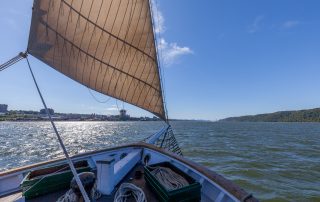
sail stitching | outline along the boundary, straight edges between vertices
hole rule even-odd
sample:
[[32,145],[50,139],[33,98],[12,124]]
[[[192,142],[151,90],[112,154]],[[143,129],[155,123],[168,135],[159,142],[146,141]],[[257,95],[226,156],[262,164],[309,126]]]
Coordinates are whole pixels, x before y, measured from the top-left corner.
[[[139,13],[139,17],[138,19],[135,28],[136,26],[134,33],[132,37],[131,43],[132,43],[136,35],[137,29],[139,25],[141,17],[143,5],[141,5],[140,8],[141,8]],[[131,49],[129,49],[121,66],[122,66],[122,70],[124,66],[126,61],[127,61],[128,56],[130,51],[129,50]],[[123,88],[125,82],[124,81],[121,87],[120,92],[121,92],[120,95],[122,94]],[[128,71],[129,72],[130,72],[132,65],[130,65]],[[126,74],[125,79],[126,82],[128,78]],[[135,57],[135,53],[132,59],[132,61],[133,61]],[[138,44],[140,44],[140,41],[142,37],[141,36]],[[136,5],[138,0],[136,0],[136,4],[135,2]],[[136,54],[136,52],[138,51],[134,50]],[[130,87],[129,85],[128,89],[128,91]]]
[[[56,39],[54,43],[54,47],[53,45],[54,49],[53,52],[52,63],[55,64],[56,47],[57,44],[59,46],[58,38],[56,34],[55,38],[56,36]],[[60,15],[61,6],[61,2],[60,1],[58,12],[58,16],[56,25],[56,29],[58,28]],[[48,21],[45,22],[47,30],[49,28]],[[63,67],[59,67],[59,68],[62,73],[62,69],[61,68]],[[48,9],[49,11],[50,6],[49,4]]]
[[[97,24],[98,20],[99,19],[102,7],[104,1],[102,0],[101,0],[101,4],[99,10],[96,20],[95,24]],[[96,29],[96,27],[95,25],[91,36],[89,42],[87,50],[88,53],[91,43],[92,39]],[[90,85],[91,81],[91,77],[92,67],[94,65],[94,61],[92,61],[92,63],[90,67],[90,71],[88,84]],[[83,67],[82,70],[82,82],[83,80],[83,79],[85,67]],[[94,55],[96,58],[96,55],[99,44],[97,44],[97,47],[95,51]],[[89,19],[90,14],[88,17]]]
[[[65,33],[64,34],[66,35],[68,27],[70,15],[71,15],[71,12],[69,12],[68,16],[67,25],[66,23]],[[61,67],[63,66],[62,61],[63,57],[61,57],[61,59],[60,63]],[[67,69],[68,67],[68,72],[70,75],[70,68],[68,65]],[[64,40],[63,47],[62,49],[64,50],[65,46],[65,42]],[[72,0],[71,5],[72,5],[74,0]],[[70,58],[69,56],[69,60],[70,62]],[[70,53],[71,55],[71,50]]]
[[[141,40],[143,36],[142,34],[139,41],[139,46],[141,41]],[[140,65],[140,63],[139,63],[136,68],[137,70]],[[144,26],[143,31],[145,27],[145,23]],[[145,50],[145,45],[143,49]],[[134,92],[133,96],[135,94]],[[138,99],[140,98],[139,96]],[[145,21],[146,21],[146,20],[145,19]],[[142,57],[143,57],[143,56],[142,55]],[[141,78],[140,79],[141,81]],[[152,83],[151,84],[152,86]],[[138,101],[137,102],[138,104]]]
[[[106,18],[104,22],[103,28],[105,27],[107,22],[109,18],[109,16],[110,10],[112,6],[114,1],[112,0],[111,1],[109,8],[107,12],[107,14]],[[102,67],[102,63],[99,64],[99,69],[97,73],[95,85],[95,89],[97,88],[96,86],[97,82],[97,78]],[[111,35],[108,35],[108,39],[103,53],[102,56],[106,55],[105,54],[106,49],[107,51],[107,46],[110,36]],[[98,44],[100,44],[100,42],[104,33],[105,32],[102,32],[98,40]],[[94,56],[96,56],[97,50],[97,48],[94,54]],[[92,68],[91,66],[90,72],[90,76],[91,78],[91,74]],[[82,80],[83,82],[83,79]]]
[[[134,8],[132,4],[131,9],[129,16],[128,25],[128,26],[126,30],[125,39],[126,41],[127,39],[127,37],[130,29],[133,16],[136,8],[137,0],[136,0],[134,6]],[[129,51],[130,53],[130,48],[128,48],[128,51],[124,50],[124,54],[125,56],[123,65],[120,66],[121,70],[123,70],[124,65],[127,58]],[[123,48],[124,46],[125,48],[124,43],[123,43],[120,50],[120,54],[118,56],[115,65],[116,63],[116,67],[119,61],[120,56],[122,53]],[[117,87],[120,76],[120,74],[119,74],[117,79],[116,81],[115,88]],[[119,96],[121,96],[122,92],[122,88],[119,93]]]
[[[107,15],[103,25],[103,29],[105,27],[109,18],[110,11],[114,1],[112,0],[111,1],[111,2],[107,12]],[[105,32],[101,31],[100,37],[99,37],[96,49],[94,53],[94,55],[95,57],[98,51],[98,48],[100,44],[100,42],[104,33]],[[94,84],[95,88],[96,88],[99,72],[100,72],[102,67],[102,63],[99,63],[98,69],[95,81],[95,86]],[[89,83],[90,85],[91,74],[92,76],[92,68],[94,64],[94,62],[93,60],[90,66]],[[108,42],[110,37],[110,35],[108,35],[108,39],[103,53],[102,55],[102,59],[104,57],[105,53],[105,52],[107,49]],[[114,24],[113,23],[111,30],[113,30],[113,28]],[[98,18],[97,19],[98,21]]]
[[[150,8],[148,13],[150,17],[150,23],[151,25],[149,26],[153,27],[152,25],[151,10]],[[150,105],[152,102],[155,96],[153,95],[149,102],[148,107],[150,107]],[[145,66],[139,78],[141,79],[142,76],[145,69]],[[155,78],[155,74],[153,74],[153,78],[151,83],[153,83],[156,77]],[[150,92],[150,87],[146,95],[147,97]],[[148,77],[150,76],[150,73],[151,69],[149,69]],[[146,98],[143,103],[144,106],[146,100]],[[157,106],[158,102],[157,100],[157,102],[154,108]],[[148,34],[148,39],[149,37],[150,31]],[[154,39],[153,33],[152,35],[153,39]],[[156,49],[155,45],[154,43],[154,46]],[[140,94],[141,96],[142,91]],[[159,78],[160,80],[160,75]],[[148,80],[148,78],[146,79]]]
[[[104,32],[108,34],[114,38],[120,41],[133,48],[142,53],[148,57],[153,60],[156,60],[150,55],[149,55],[137,47],[129,43],[115,35],[108,31],[98,25],[95,25]],[[72,7],[68,3],[63,0],[61,1],[66,4],[68,6],[75,12],[77,13],[83,18],[89,22],[94,25],[94,24],[91,20],[87,18],[82,14],[78,11]]]
[[[121,24],[117,35],[119,36],[121,32],[122,27],[123,29],[123,25],[124,23],[126,18],[127,12],[129,5],[129,1],[127,1],[127,5],[126,7],[125,14],[121,22]],[[111,75],[111,80],[108,85],[107,91],[109,91],[110,87],[112,83],[113,75],[115,71],[113,71]],[[115,65],[116,66],[120,55],[122,51],[122,48],[123,46],[121,46],[120,52],[117,58]],[[110,61],[113,56],[113,52],[114,53],[113,51],[110,57]],[[124,40],[126,39],[127,33],[126,35]],[[105,81],[105,80],[106,79],[102,80]],[[117,41],[116,43],[118,44]],[[122,44],[124,45],[124,43]]]
[[[156,90],[158,91],[160,90],[150,84],[130,74],[121,70],[120,70],[113,66],[99,59],[88,53],[87,53],[82,49],[75,45],[73,46],[78,49],[80,51],[94,59],[115,70],[127,75],[138,81],[142,83],[144,83],[149,86],[150,86]],[[53,29],[53,28],[48,25],[48,28],[52,31],[56,33],[56,35],[57,35],[65,40],[67,41],[65,42],[71,43],[68,39],[64,38],[63,37],[61,34],[54,30]]]
[[[138,68],[140,65],[141,61],[143,57],[143,55],[141,55],[139,59],[138,63],[136,67],[133,75],[136,75]],[[143,29],[144,31],[145,27],[147,20],[147,12],[144,14],[146,15],[144,19]],[[129,85],[129,88],[126,95],[125,99],[129,98],[128,97],[129,90],[131,87],[131,85],[133,81],[132,79]],[[133,66],[133,62],[136,57],[135,58],[137,51],[135,51],[134,56],[131,62],[130,67]],[[142,39],[142,35],[141,34],[139,41],[138,45],[139,44],[140,45]],[[135,90],[130,100],[131,102],[135,93]],[[137,86],[138,85],[135,85],[135,89]]]
[[[80,17],[78,14],[77,18],[76,25],[73,32],[71,43],[71,48],[73,48],[74,44],[75,34],[78,27],[77,27],[80,22]],[[69,75],[71,75],[70,70],[71,54],[71,50],[68,58],[69,59],[68,62],[68,71]],[[83,4],[85,0],[82,0],[80,8],[80,12],[82,10],[83,6]],[[86,62],[86,59],[85,60]]]
[[[136,85],[131,98],[130,100],[133,101],[133,97],[135,94],[138,87],[141,89],[139,89],[140,91],[140,95],[139,93],[138,100],[136,101],[138,104],[141,97],[142,90],[140,86]],[[142,74],[143,73],[148,62],[147,60],[144,64],[142,72],[139,77],[141,80]],[[149,39],[150,33],[149,31],[147,37],[147,38],[145,46],[146,47],[148,39]],[[140,65],[142,57],[141,56],[141,60],[140,58],[138,65],[139,63],[138,67]],[[147,20],[145,20],[145,22],[143,30],[145,29],[145,27]],[[148,51],[150,52],[153,50],[151,49]],[[148,15],[148,12],[146,12],[146,15]],[[153,80],[151,83],[153,84]],[[148,95],[147,93],[146,97]],[[138,69],[137,67],[136,70]],[[145,19],[147,19],[146,17]],[[142,39],[142,36],[141,37]],[[135,73],[136,75],[136,72]]]
[[[114,26],[117,19],[118,14],[122,1],[120,0],[120,2],[118,6],[118,7],[113,23],[111,31],[113,31]],[[119,41],[115,41],[115,42],[112,48],[111,55],[109,59],[109,63],[110,63],[114,52],[114,50],[116,46],[116,43]],[[101,91],[104,87],[104,86],[107,70],[108,72],[108,68],[104,73],[103,80],[101,86]],[[119,36],[123,23],[125,16],[122,20],[118,34]],[[112,78],[112,77],[111,75],[111,80],[109,82],[108,89],[111,82]],[[108,44],[110,37],[108,37],[108,39],[107,44]],[[112,76],[113,74],[116,71],[112,71]],[[126,9],[126,11],[128,7],[128,3]],[[106,50],[108,46],[106,44]],[[117,69],[120,71],[121,71],[123,70]]]
[[[80,42],[78,46],[81,48],[85,34],[88,28],[88,20],[86,20],[85,23],[85,27],[83,32],[81,38]],[[78,67],[79,55],[80,52],[78,52],[78,56],[77,58],[75,68],[76,66],[75,71],[74,79],[75,78],[77,78]],[[94,0],[91,3],[88,15],[87,19],[88,18],[89,20],[90,13],[91,15]],[[73,7],[68,5],[64,0],[61,1],[70,7],[70,9],[73,9]],[[82,83],[83,81],[83,72],[82,74]],[[87,50],[86,52],[88,52]]]

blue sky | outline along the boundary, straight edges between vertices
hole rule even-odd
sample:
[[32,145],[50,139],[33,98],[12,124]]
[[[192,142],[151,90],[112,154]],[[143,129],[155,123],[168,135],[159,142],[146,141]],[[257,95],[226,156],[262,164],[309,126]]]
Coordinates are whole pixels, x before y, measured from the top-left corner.
[[[281,110],[292,110],[319,107],[320,103],[320,11],[320,2],[315,0],[301,1],[290,0],[234,1],[215,1],[157,0],[158,13],[157,18],[158,23],[157,30],[160,35],[158,40],[162,49],[162,61],[165,79],[165,88],[169,117],[173,118],[217,120],[224,117],[271,112]],[[36,59],[29,57],[38,81],[48,105],[59,112],[113,114],[117,113],[116,106],[122,107],[122,103],[111,98],[107,103],[101,104],[94,100],[90,94],[88,89],[60,74]],[[32,0],[12,0],[1,2],[0,13],[0,25],[1,29],[0,38],[0,62],[2,63],[26,49],[31,15]],[[41,103],[24,60],[6,70],[0,73],[0,103],[8,103],[10,109],[24,109],[37,110],[41,108]],[[123,104],[130,115],[137,116],[150,114],[128,104]],[[94,93],[98,100],[108,100],[107,96]]]

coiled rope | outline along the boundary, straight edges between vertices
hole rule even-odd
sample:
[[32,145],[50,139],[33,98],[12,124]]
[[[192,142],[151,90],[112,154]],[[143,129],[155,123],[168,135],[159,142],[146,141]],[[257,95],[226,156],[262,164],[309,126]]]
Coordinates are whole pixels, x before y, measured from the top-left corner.
[[145,194],[142,189],[131,183],[122,183],[118,190],[117,191],[114,198],[114,202],[126,202],[128,198],[133,196],[137,202],[147,202]]
[[185,186],[189,185],[189,183],[185,178],[170,169],[171,168],[157,166],[153,171],[152,169],[151,173],[168,191],[173,190],[181,188]]
[[[78,202],[79,200],[79,198],[77,194],[76,195],[72,189],[69,189],[65,194],[58,198],[59,199],[55,202]],[[91,190],[90,195],[90,196],[93,201],[95,201],[101,197],[101,193],[97,190],[97,186],[96,182]]]

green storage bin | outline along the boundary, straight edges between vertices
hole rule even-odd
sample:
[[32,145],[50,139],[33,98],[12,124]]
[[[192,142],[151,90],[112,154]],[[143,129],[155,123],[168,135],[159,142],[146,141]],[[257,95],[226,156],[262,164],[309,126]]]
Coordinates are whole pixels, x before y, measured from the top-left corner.
[[[63,165],[54,166],[32,171],[27,174],[24,179],[21,183],[20,186],[22,190],[23,195],[28,199],[36,197],[42,195],[54,192],[62,189],[66,189],[70,187],[70,183],[73,177],[73,175],[70,169],[68,164],[61,164]],[[75,167],[78,173],[91,171],[87,161],[80,161],[75,163]]]
[[[155,165],[145,166],[144,169],[144,175],[146,182],[150,185],[152,190],[158,195],[159,199],[159,201],[172,202],[197,202],[201,200],[201,184],[197,182],[191,177],[180,170],[168,162],[163,162],[165,163],[153,164]],[[184,177],[189,183],[189,185],[181,188],[169,191],[151,174],[151,172],[155,166],[158,166],[165,167],[169,168],[178,174]]]

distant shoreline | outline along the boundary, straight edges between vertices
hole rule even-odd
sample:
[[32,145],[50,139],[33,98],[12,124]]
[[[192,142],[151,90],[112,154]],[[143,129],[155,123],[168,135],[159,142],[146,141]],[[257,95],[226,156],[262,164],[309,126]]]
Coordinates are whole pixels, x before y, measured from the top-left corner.
[[[51,115],[54,121],[61,122],[93,122],[97,121],[102,122],[121,122],[152,121],[163,121],[159,118],[154,116],[152,117],[131,117],[128,115],[124,116],[116,115],[111,115],[89,114],[85,114],[63,113],[54,113],[52,109]],[[40,122],[49,121],[47,114],[35,111],[17,110],[13,110],[0,113],[0,122]],[[212,122],[208,120],[198,120],[176,119],[169,119],[169,121],[193,121]]]
[[316,108],[312,109],[301,110],[291,111],[280,111],[272,113],[259,114],[255,115],[250,115],[235,117],[231,117],[219,120],[219,122],[287,122],[285,123],[294,122],[312,122],[317,123],[315,122],[320,122],[320,108]]

